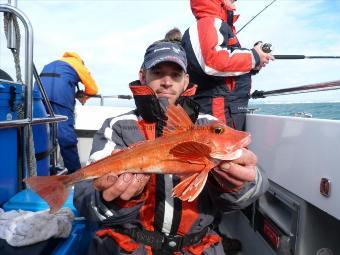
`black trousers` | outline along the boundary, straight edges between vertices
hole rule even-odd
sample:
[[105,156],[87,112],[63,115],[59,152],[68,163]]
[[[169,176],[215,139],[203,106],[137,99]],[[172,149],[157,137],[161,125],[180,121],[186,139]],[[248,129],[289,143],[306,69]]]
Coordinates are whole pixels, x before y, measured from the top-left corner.
[[246,116],[248,104],[248,100],[244,99],[237,101],[228,102],[228,98],[221,96],[212,97],[204,96],[196,96],[195,100],[200,106],[200,112],[212,115],[218,118],[223,121],[229,126],[238,130],[245,130],[245,126]]

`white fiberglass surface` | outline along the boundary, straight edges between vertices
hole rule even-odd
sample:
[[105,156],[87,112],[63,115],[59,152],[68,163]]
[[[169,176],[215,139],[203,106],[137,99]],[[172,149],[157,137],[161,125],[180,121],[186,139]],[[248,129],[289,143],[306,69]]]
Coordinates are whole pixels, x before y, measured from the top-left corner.
[[[258,156],[258,166],[265,171],[271,180],[307,201],[339,219],[340,219],[340,166],[339,162],[340,156],[340,121],[286,117],[282,117],[256,114],[247,116],[247,129],[252,135],[252,143],[250,147]],[[331,185],[330,196],[326,197],[320,194],[320,182],[322,178],[329,178]]]
[[134,109],[135,108],[127,107],[121,107],[99,106],[85,106],[77,105],[76,108],[76,129],[89,130],[98,130],[102,125],[104,121],[108,118],[117,116],[130,111]]

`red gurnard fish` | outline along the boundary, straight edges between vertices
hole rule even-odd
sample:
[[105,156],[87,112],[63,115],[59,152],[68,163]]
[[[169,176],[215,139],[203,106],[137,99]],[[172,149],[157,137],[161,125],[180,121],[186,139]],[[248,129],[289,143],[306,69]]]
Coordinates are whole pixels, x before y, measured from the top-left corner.
[[66,200],[69,192],[68,188],[74,184],[81,181],[98,178],[108,173],[119,175],[127,172],[131,173],[160,174],[173,174],[182,176],[186,176],[173,190],[173,195],[184,201],[193,201],[199,194],[205,185],[209,171],[219,164],[221,160],[232,160],[240,157],[242,152],[241,148],[248,146],[251,140],[249,133],[235,130],[218,121],[213,122],[206,125],[194,125],[185,111],[179,106],[169,105],[167,112],[167,122],[163,130],[163,135],[154,140],[140,142],[91,164],[82,168],[71,175],[63,176],[35,176],[24,180],[28,186],[49,204],[51,213],[58,211]]

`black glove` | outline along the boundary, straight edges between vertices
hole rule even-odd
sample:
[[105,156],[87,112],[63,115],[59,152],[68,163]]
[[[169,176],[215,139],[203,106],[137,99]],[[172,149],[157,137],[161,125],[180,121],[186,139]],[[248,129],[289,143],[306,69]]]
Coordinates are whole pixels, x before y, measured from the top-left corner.
[[75,95],[75,98],[80,99],[80,98],[84,98],[86,95],[84,91],[82,90],[78,90]]

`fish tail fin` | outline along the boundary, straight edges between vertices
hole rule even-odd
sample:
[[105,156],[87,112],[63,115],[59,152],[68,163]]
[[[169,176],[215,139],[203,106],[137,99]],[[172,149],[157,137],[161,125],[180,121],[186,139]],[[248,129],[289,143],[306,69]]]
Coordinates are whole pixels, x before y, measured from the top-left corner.
[[192,202],[190,201],[192,201],[199,195],[203,188],[207,180],[209,170],[205,170],[199,173],[196,173],[188,177],[182,181],[177,185],[174,187],[172,195],[184,201]]
[[50,207],[50,213],[54,213],[58,211],[62,206],[66,200],[69,194],[68,184],[72,178],[71,176],[35,176],[24,180],[34,192],[35,192],[43,199],[47,202]]

